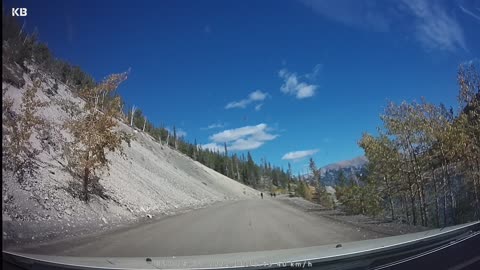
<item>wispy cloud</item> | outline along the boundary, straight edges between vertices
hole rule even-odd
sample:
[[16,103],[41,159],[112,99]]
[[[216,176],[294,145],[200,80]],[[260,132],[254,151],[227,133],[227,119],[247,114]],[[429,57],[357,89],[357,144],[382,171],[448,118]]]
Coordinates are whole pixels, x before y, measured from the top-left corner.
[[[410,0],[390,1],[366,1],[350,0],[322,1],[302,0],[303,3],[314,12],[332,21],[341,23],[348,26],[370,31],[385,32],[396,31],[407,35],[414,34],[414,38],[427,50],[437,50],[454,51],[460,49],[467,50],[465,39],[461,25],[451,13],[453,9],[449,6],[449,1]],[[471,11],[475,8],[469,9],[460,6],[461,10],[477,19],[478,15]]]
[[321,69],[321,65],[316,65],[313,70],[312,73],[308,73],[303,75],[297,75],[297,73],[291,72],[284,68],[278,72],[278,76],[284,81],[280,89],[283,93],[293,95],[298,99],[302,99],[311,97],[315,95],[318,85],[311,83],[316,80]]
[[480,21],[480,9],[478,8],[476,8],[477,15],[475,12],[475,10],[470,10],[465,7],[464,6],[460,4],[459,6],[461,11],[470,16],[478,21]]
[[225,124],[223,123],[215,123],[211,124],[206,127],[200,128],[203,130],[207,130],[221,128],[225,127]]
[[263,105],[263,103],[261,103],[255,106],[255,110],[257,111],[261,110],[261,109]]
[[438,1],[414,0],[403,0],[404,5],[405,4],[415,17],[415,23],[416,37],[421,44],[428,49],[437,49],[453,51],[457,49],[462,49],[466,50],[466,46],[462,29],[459,23],[455,19],[454,17],[447,13],[446,8]]
[[204,33],[209,34],[212,32],[212,29],[210,25],[206,25],[204,28]]
[[370,1],[346,0],[327,1],[301,0],[304,4],[314,12],[330,20],[354,27],[383,32],[388,31],[390,27],[390,13],[380,12],[382,4],[388,1],[380,1],[376,2]]
[[248,97],[239,101],[235,101],[228,103],[225,107],[225,109],[241,108],[245,108],[250,104],[255,102],[259,102],[263,101],[268,97],[268,93],[264,92],[260,90],[253,91],[255,92],[250,93]]
[[212,142],[204,145],[210,149],[223,148],[226,142],[228,149],[234,151],[251,150],[256,149],[260,147],[265,143],[269,141],[273,140],[278,137],[278,135],[269,133],[270,129],[267,124],[262,123],[254,126],[246,126],[238,128],[226,130],[215,134],[209,137]]
[[297,161],[301,160],[305,158],[313,155],[319,151],[318,149],[312,149],[308,150],[305,150],[289,152],[283,155],[282,160],[288,160]]
[[463,65],[469,66],[470,65],[480,65],[480,58],[475,58],[468,60],[461,63]]

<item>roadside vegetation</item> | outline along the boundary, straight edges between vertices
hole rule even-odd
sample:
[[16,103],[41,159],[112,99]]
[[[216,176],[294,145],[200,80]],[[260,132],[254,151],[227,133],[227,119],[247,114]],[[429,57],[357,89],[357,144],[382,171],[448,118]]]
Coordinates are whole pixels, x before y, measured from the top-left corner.
[[435,105],[422,98],[421,102],[389,103],[381,119],[384,125],[378,129],[378,135],[364,134],[358,144],[363,148],[369,161],[364,174],[354,179],[347,179],[342,175],[338,176],[335,196],[346,211],[353,214],[382,215],[394,220],[400,220],[409,224],[431,227],[439,227],[462,223],[480,219],[480,76],[478,64],[461,65],[458,72],[458,109],[448,108],[442,104]]
[[13,100],[5,96],[5,90],[3,90],[2,107],[2,168],[11,170],[21,183],[25,175],[33,175],[37,166],[36,157],[41,150],[32,146],[31,139],[35,132],[39,134],[48,132],[46,123],[42,118],[38,116],[38,110],[46,105],[44,102],[39,101],[36,97],[36,93],[38,89],[38,80],[24,92],[22,96],[22,101],[19,114],[15,113],[13,109]]

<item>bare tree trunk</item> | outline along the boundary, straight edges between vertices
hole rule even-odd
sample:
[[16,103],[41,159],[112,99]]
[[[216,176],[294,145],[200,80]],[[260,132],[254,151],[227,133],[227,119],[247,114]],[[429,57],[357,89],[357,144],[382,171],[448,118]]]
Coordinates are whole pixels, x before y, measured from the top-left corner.
[[447,199],[447,192],[446,188],[447,189],[445,181],[445,178],[444,180],[444,202],[443,200],[444,207],[443,212],[444,218],[443,216],[444,222],[443,226],[447,226],[448,222],[447,215],[447,204],[448,206]]
[[450,214],[454,225],[455,223],[456,225],[456,219],[455,202],[455,198],[454,196],[451,182],[449,178],[446,179],[446,180],[448,192],[448,197],[450,201],[450,208],[451,212]]
[[421,216],[422,226],[428,226],[427,212],[425,200],[425,196],[424,192],[423,185],[419,184],[418,193],[420,204],[420,212]]
[[412,213],[413,225],[417,225],[416,209],[415,204],[415,197],[413,189],[413,186],[410,186],[410,205]]
[[402,194],[401,201],[401,206],[405,214],[406,219],[408,224],[410,224],[410,217],[407,204],[407,199],[405,193],[403,196]]
[[103,112],[104,106],[104,102],[106,94],[106,90],[104,93],[103,91],[101,105],[101,109]]
[[391,212],[391,216],[392,220],[395,220],[394,206],[390,188],[388,178],[384,176],[385,185],[388,191],[388,198]]
[[123,108],[124,110],[124,105],[123,102],[120,106],[121,120],[123,122],[125,122],[125,114]]
[[412,181],[410,177],[410,173],[407,173],[408,192],[409,192],[408,196],[410,201],[410,205],[412,217],[413,224],[416,225],[417,225],[417,220],[415,203],[415,199],[414,186],[413,188],[414,183]]
[[135,111],[136,109],[134,104],[132,107],[131,113],[130,126],[133,127],[133,120]]
[[480,216],[480,201],[478,188],[480,185],[480,175],[477,173],[480,172],[480,164],[479,159],[476,159],[477,171],[476,177],[475,178],[475,174],[473,178],[474,194],[476,202],[475,213],[475,217],[478,219]]
[[142,131],[145,132],[145,128],[147,119],[147,117],[144,118],[144,123]]
[[432,169],[432,177],[434,190],[435,202],[435,226],[438,227],[440,226],[439,221],[440,223],[439,203],[439,196],[437,188],[437,183],[435,175],[434,169]]
[[[413,171],[414,176],[414,180],[417,185],[418,191],[417,189],[419,199],[420,201],[420,216],[422,223],[422,225],[426,226],[426,217],[424,197],[423,190],[423,178],[420,171],[418,158],[410,139],[407,139],[407,145],[409,149],[409,153],[411,161],[410,161]],[[416,223],[416,215],[415,211],[413,216],[414,220],[414,223]],[[414,197],[413,199],[413,204],[414,202]]]
[[94,108],[95,112],[97,110],[97,106],[99,98],[98,95],[95,95],[94,100],[95,100],[94,103],[95,104]]
[[390,196],[389,201],[391,212],[392,221],[393,219],[394,221],[396,217],[395,216],[394,205],[392,197],[391,198]]
[[452,185],[449,172],[448,171],[448,162],[442,146],[440,146],[440,150],[442,161],[442,170],[444,181],[448,189],[448,195],[450,202],[451,215],[453,220],[454,225],[456,223],[456,219],[455,217],[456,213],[455,208],[455,202]]
[[237,176],[237,180],[240,181],[240,175],[238,163],[238,160],[236,160],[236,164]]

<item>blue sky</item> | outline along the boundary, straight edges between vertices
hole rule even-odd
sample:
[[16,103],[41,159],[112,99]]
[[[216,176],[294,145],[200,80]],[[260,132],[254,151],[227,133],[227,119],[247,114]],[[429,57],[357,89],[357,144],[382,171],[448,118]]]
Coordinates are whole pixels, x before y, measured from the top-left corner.
[[185,139],[213,147],[227,143],[232,151],[251,151],[256,160],[263,158],[285,167],[291,161],[295,172],[304,172],[310,155],[321,166],[363,154],[357,143],[363,131],[374,133],[380,124],[379,115],[388,101],[418,100],[423,96],[432,102],[455,106],[456,92],[456,72],[459,64],[478,58],[480,50],[480,5],[478,1],[359,1],[353,0],[325,1],[71,1],[5,0],[6,7],[27,7],[26,27],[31,31],[36,27],[40,35],[58,57],[80,66],[98,80],[109,74],[131,70],[130,78],[121,86],[120,91],[129,104],[139,106],[151,121],[171,127],[175,125],[185,133]]

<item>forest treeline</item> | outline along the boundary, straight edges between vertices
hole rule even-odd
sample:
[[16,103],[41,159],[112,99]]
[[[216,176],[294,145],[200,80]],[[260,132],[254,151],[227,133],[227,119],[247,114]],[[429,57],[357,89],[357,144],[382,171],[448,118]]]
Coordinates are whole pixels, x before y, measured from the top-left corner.
[[[2,80],[18,87],[24,87],[23,72],[29,72],[28,65],[33,64],[40,72],[35,72],[31,77],[41,77],[43,73],[68,86],[74,94],[84,100],[85,104],[79,111],[70,104],[68,106],[72,119],[64,126],[74,134],[74,141],[68,143],[64,149],[69,165],[84,185],[83,199],[88,201],[90,186],[99,181],[94,172],[108,167],[107,152],[121,150],[120,145],[122,141],[130,142],[134,137],[112,131],[115,125],[109,118],[113,118],[149,135],[155,140],[163,145],[171,147],[214,170],[224,175],[257,189],[268,190],[281,189],[286,192],[295,177],[292,175],[290,165],[287,171],[264,160],[260,163],[256,163],[249,152],[245,154],[230,153],[225,143],[223,151],[202,148],[196,141],[188,142],[184,137],[178,136],[176,126],[169,129],[163,125],[157,125],[150,121],[138,106],[129,106],[116,90],[120,83],[127,79],[128,72],[109,76],[99,83],[79,67],[54,57],[48,46],[39,40],[37,32],[29,33],[12,16],[2,16],[2,54],[3,58],[2,69]],[[26,160],[31,162],[36,154],[30,151],[28,140],[33,133],[31,129],[40,129],[39,125],[35,125],[25,119],[24,125],[20,114],[12,118],[8,113],[4,120],[11,124],[4,130],[10,134],[22,132],[26,138],[20,142],[15,135],[8,138],[8,151],[2,152],[12,160],[17,160],[17,165],[10,163],[9,167],[16,171],[20,171],[18,164],[27,164]],[[35,92],[41,83],[34,83],[34,88],[30,87],[24,100],[31,100],[21,106],[33,115],[41,106],[35,106]],[[11,100],[4,100],[3,113],[11,110]],[[59,84],[55,83],[53,89],[45,89],[54,95]],[[35,116],[35,122],[45,122],[40,120]],[[48,132],[48,128],[42,127],[42,131]],[[105,140],[98,140],[94,138],[109,138]],[[9,147],[15,144],[19,147]],[[16,67],[21,70],[10,69]]]

